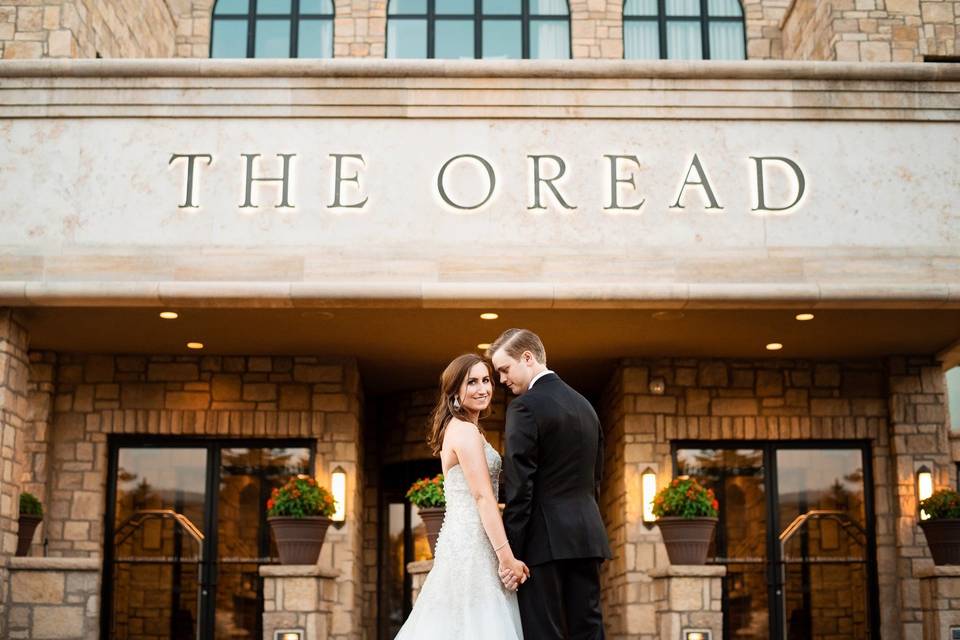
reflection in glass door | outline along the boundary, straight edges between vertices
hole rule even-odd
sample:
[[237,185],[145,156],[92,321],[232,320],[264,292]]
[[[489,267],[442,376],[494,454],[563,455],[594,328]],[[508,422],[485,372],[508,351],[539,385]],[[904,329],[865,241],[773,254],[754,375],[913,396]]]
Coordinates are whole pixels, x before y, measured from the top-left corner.
[[275,562],[276,551],[270,542],[263,507],[271,490],[291,474],[308,473],[312,467],[312,449],[306,444],[277,447],[277,443],[227,443],[207,442],[183,445],[122,441],[111,447],[111,476],[107,540],[112,540],[105,550],[103,637],[137,640],[229,638],[239,640],[256,640],[261,637],[262,583],[258,574],[260,564]]
[[729,569],[724,584],[724,637],[751,640],[857,640],[877,638],[875,550],[873,535],[867,446],[824,443],[824,448],[802,448],[797,445],[761,443],[747,449],[741,441],[722,448],[713,443],[679,444],[675,446],[677,473],[696,476],[716,491],[721,505],[720,522],[712,555]]

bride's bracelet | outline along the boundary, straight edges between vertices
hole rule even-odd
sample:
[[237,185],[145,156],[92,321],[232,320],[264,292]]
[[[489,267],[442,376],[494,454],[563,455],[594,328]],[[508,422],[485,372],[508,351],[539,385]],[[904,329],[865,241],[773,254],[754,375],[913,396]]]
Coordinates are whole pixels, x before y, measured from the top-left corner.
[[506,540],[500,545],[494,548],[493,550],[495,553],[506,546],[510,540]]

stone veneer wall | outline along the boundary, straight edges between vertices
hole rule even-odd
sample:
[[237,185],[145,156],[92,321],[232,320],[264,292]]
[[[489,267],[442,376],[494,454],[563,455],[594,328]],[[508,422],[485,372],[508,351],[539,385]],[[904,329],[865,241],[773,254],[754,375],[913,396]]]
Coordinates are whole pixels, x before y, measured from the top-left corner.
[[960,24],[960,1],[950,0],[794,0],[782,23],[783,39],[783,55],[784,59],[880,62],[918,62],[923,60],[925,55],[956,56],[958,52],[957,28]]
[[28,387],[29,371],[28,348],[29,334],[20,317],[13,310],[0,308],[0,553],[4,557],[0,561],[0,637],[7,637],[6,622],[7,618],[8,584],[7,558],[12,557],[16,549],[19,511],[19,496],[24,465],[24,433],[28,423]]
[[[339,570],[337,604],[331,625],[333,639],[361,637],[361,564],[356,560],[362,547],[363,494],[361,428],[361,390],[355,362],[308,357],[124,356],[60,354],[55,367],[56,392],[53,415],[47,428],[49,444],[46,461],[40,452],[33,452],[33,483],[45,477],[48,487],[46,534],[50,556],[98,557],[102,554],[108,448],[107,439],[111,434],[174,435],[203,437],[316,438],[316,472],[322,477],[340,464],[348,473],[347,524],[341,530],[330,529],[319,563]],[[51,374],[47,367],[38,366],[34,382],[38,389]],[[40,415],[44,393],[33,393],[36,415]],[[38,354],[33,359],[39,364],[50,356]]]
[[[863,61],[921,61],[924,55],[956,55],[960,0],[743,0],[748,59],[797,59]],[[209,56],[211,16],[215,0],[169,0],[150,2],[135,0],[0,0],[0,56],[7,58],[76,57],[177,57],[205,58]],[[618,59],[623,57],[622,4],[621,0],[570,0],[572,58]],[[334,57],[385,57],[387,0],[335,0]]]
[[[931,563],[916,522],[914,471],[923,462],[938,470],[937,485],[955,483],[955,470],[948,453],[942,369],[929,358],[892,358],[887,361],[838,362],[665,359],[624,361],[606,391],[602,411],[607,440],[607,465],[603,511],[616,558],[604,567],[604,605],[611,637],[654,640],[655,609],[649,570],[668,564],[658,529],[646,529],[641,523],[640,474],[648,465],[658,472],[660,487],[672,476],[671,440],[793,440],[816,439],[869,440],[872,448],[882,637],[918,637],[921,613],[917,570]],[[649,381],[661,377],[667,386],[664,395],[650,394]]]
[[0,0],[0,57],[8,59],[21,58],[93,58],[99,56],[106,58],[173,57],[175,50],[175,23],[166,1],[120,0]]

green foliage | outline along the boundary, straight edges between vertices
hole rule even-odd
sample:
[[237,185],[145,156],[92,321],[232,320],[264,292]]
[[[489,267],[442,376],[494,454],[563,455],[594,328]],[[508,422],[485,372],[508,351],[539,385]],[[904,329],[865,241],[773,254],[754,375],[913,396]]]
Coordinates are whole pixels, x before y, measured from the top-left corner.
[[920,502],[921,509],[928,515],[931,520],[944,519],[960,519],[960,494],[953,490],[944,488],[937,491],[928,498]]
[[433,478],[424,478],[417,481],[412,485],[406,494],[407,499],[414,505],[420,508],[445,508],[444,483],[444,478],[442,474],[439,474]]
[[42,505],[39,499],[32,494],[24,491],[19,497],[20,505],[19,509],[20,515],[33,515],[42,516],[43,512]]
[[684,518],[707,517],[717,517],[719,505],[712,490],[705,488],[694,479],[687,476],[682,476],[673,480],[671,484],[660,491],[654,499],[653,510],[654,515],[658,517],[680,517]]
[[299,518],[315,516],[331,517],[337,509],[333,495],[326,489],[319,486],[314,478],[303,474],[290,478],[281,488],[275,488],[267,502],[267,512],[269,517],[283,516]]

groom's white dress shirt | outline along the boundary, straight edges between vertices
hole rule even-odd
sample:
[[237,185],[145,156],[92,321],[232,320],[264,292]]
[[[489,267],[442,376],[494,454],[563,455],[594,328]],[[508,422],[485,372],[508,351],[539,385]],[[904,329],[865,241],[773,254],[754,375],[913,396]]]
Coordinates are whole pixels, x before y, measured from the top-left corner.
[[544,376],[550,374],[555,373],[548,369],[536,375],[530,382],[527,389],[529,391],[538,380]]

